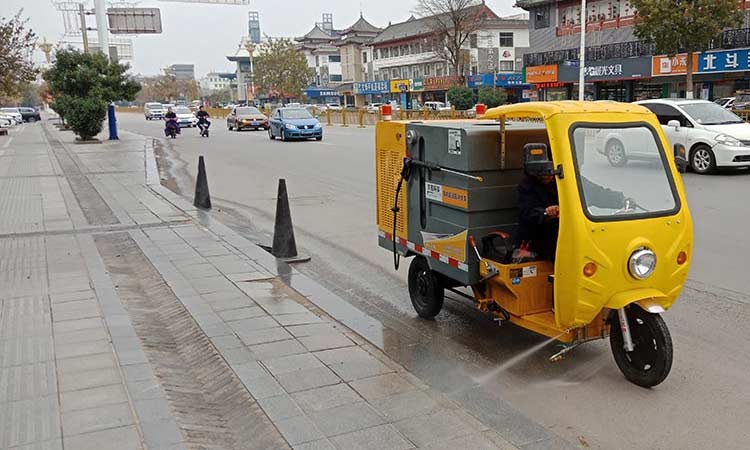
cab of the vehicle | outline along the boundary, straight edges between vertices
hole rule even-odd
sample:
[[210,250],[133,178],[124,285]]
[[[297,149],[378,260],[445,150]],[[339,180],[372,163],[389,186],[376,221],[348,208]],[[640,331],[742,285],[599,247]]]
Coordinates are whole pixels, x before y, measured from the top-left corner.
[[[560,209],[558,242],[554,264],[554,290],[555,318],[559,327],[579,327],[589,323],[604,309],[617,310],[636,302],[647,311],[660,312],[669,308],[677,298],[687,277],[692,249],[692,223],[682,184],[669,143],[655,115],[642,106],[612,102],[535,102],[503,106],[488,110],[483,118],[500,120],[502,130],[507,121],[540,121],[546,128],[550,171],[555,173]],[[652,158],[618,167],[611,164],[599,147],[606,141],[599,137],[613,132],[620,136],[626,148],[638,146],[638,151],[652,153]]]

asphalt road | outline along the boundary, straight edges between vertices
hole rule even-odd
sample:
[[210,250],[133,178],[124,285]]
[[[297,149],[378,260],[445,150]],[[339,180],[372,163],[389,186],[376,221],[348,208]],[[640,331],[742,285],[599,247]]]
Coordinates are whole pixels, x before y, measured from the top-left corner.
[[[405,279],[408,263],[394,273],[390,254],[378,247],[375,222],[374,129],[327,127],[323,142],[271,142],[265,132],[228,132],[222,120],[215,120],[210,139],[200,139],[196,130],[189,129],[165,147],[162,157],[171,168],[165,182],[191,196],[198,155],[205,155],[212,200],[239,229],[270,241],[278,178],[286,178],[299,247],[313,255],[312,261],[298,267],[394,331],[380,345],[395,359],[439,390],[475,406],[474,413],[485,419],[502,413],[496,405],[507,405],[570,441],[585,448],[618,449],[745,449],[750,438],[750,348],[745,344],[750,331],[750,302],[745,277],[750,244],[747,233],[750,214],[745,198],[750,190],[750,172],[710,176],[684,175],[695,226],[695,253],[689,281],[676,305],[664,315],[674,340],[675,358],[670,378],[653,390],[645,390],[626,381],[617,369],[606,340],[581,346],[562,362],[552,363],[546,359],[557,350],[539,337],[511,325],[497,327],[491,319],[477,312],[470,302],[451,297],[435,321],[418,320],[409,302]],[[120,128],[140,134],[163,138],[161,122],[146,122],[140,114],[119,114]]]

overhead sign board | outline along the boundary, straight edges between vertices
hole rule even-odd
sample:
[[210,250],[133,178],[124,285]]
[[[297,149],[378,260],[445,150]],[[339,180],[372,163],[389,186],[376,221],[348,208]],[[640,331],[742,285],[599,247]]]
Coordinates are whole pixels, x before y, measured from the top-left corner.
[[158,34],[162,33],[162,26],[160,12],[159,8],[108,8],[107,13],[110,33],[115,34]]
[[159,1],[168,2],[193,3],[215,4],[226,5],[234,5],[245,6],[250,5],[250,0],[161,0]]

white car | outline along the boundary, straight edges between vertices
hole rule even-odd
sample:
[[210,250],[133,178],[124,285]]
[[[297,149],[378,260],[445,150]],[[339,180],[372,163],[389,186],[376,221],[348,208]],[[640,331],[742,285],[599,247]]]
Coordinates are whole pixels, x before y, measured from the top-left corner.
[[0,112],[0,128],[8,128],[12,127],[16,125],[16,122],[13,116],[10,115],[2,112]]
[[147,102],[144,106],[144,115],[147,120],[152,120],[156,119],[157,120],[162,119],[166,111],[166,110],[162,104],[157,102]]
[[4,113],[11,116],[14,120],[16,124],[20,124],[23,123],[23,117],[19,109],[15,107],[2,107],[4,108],[0,108],[0,112]]
[[[713,172],[720,167],[750,167],[750,125],[737,115],[715,103],[705,100],[671,99],[661,99],[636,102],[652,111],[657,117],[671,145],[680,144],[686,149],[688,164],[697,173],[704,174]],[[626,158],[631,157],[637,158],[636,155],[626,155]]]
[[424,106],[430,110],[435,111],[447,111],[451,110],[451,107],[446,105],[444,102],[434,101],[429,101],[424,103]]
[[327,109],[329,109],[333,111],[340,111],[342,110],[342,106],[339,104],[334,103],[330,103],[326,105],[327,107]]
[[714,100],[714,104],[715,103],[727,109],[733,109],[736,97],[722,97],[724,98],[719,98]]
[[173,108],[173,112],[176,114],[177,122],[180,127],[193,127],[197,126],[198,121],[193,112],[189,107],[183,106],[177,106]]

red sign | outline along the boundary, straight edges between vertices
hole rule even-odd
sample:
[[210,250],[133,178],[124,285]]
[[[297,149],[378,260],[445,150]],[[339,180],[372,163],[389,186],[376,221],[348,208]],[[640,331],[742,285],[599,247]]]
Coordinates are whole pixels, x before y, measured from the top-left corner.
[[462,77],[454,76],[445,76],[441,77],[430,77],[424,78],[424,91],[432,91],[447,90],[455,86],[462,85],[463,81]]

